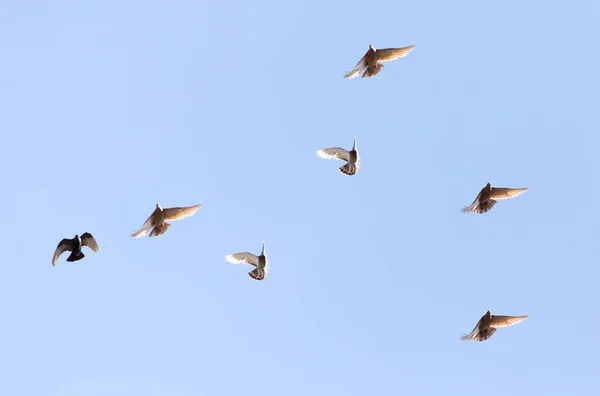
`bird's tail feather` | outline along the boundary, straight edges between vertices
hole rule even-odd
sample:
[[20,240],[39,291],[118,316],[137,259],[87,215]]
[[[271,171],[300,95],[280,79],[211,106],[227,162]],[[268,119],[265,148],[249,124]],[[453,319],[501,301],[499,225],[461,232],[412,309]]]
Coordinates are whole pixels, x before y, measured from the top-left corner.
[[473,338],[474,340],[482,342],[488,339],[495,333],[497,329],[493,327],[490,327],[485,330],[486,331],[481,332],[477,332],[479,333],[474,337]]
[[77,261],[80,260],[85,257],[84,253],[81,251],[77,252],[72,252],[66,261],[71,262]]
[[265,277],[265,272],[263,269],[259,269],[257,268],[252,271],[248,273],[249,277],[255,280],[263,280]]
[[479,203],[477,207],[473,209],[473,211],[480,214],[488,212],[488,211],[492,209],[497,202],[497,201],[491,199],[484,203]]
[[362,74],[362,78],[367,78],[372,77],[376,75],[381,71],[384,66],[383,64],[378,63],[375,67],[371,68],[367,68],[363,75]]
[[149,236],[151,237],[155,236],[159,236],[163,234],[168,230],[171,225],[168,223],[167,222],[163,222],[161,225],[157,226],[155,226]]
[[352,164],[348,163],[339,168],[340,172],[346,175],[348,175],[350,176],[355,174],[356,172],[356,166]]

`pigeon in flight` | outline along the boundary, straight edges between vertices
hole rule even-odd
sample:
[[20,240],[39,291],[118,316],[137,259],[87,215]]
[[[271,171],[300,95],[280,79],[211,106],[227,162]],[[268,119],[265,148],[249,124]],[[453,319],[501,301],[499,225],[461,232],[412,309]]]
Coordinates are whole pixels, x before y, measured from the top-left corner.
[[481,318],[471,333],[462,336],[460,340],[466,341],[471,340],[484,341],[490,338],[495,332],[497,327],[505,327],[517,324],[528,318],[530,316],[502,316],[492,315],[490,311],[487,311],[485,315],[481,317]]
[[86,232],[80,236],[76,234],[73,239],[62,239],[55,251],[52,262],[52,266],[55,266],[61,254],[69,250],[71,253],[66,261],[71,262],[78,261],[85,257],[82,251],[82,247],[86,246],[96,253],[98,250],[98,246],[96,241],[90,233]]
[[233,264],[247,264],[257,267],[248,273],[249,277],[255,280],[263,280],[266,276],[269,270],[269,265],[265,251],[265,244],[264,241],[260,257],[255,255],[247,252],[243,252],[225,256],[225,260]]
[[354,143],[353,147],[351,151],[347,151],[344,149],[337,147],[329,148],[317,151],[316,153],[320,158],[329,159],[334,159],[346,161],[347,163],[339,168],[340,172],[346,175],[350,176],[355,174],[358,170],[360,166],[360,158],[358,153],[356,149],[356,137],[354,137]]
[[356,77],[364,70],[366,69],[361,78],[372,77],[378,74],[384,66],[384,65],[379,62],[386,62],[398,59],[406,56],[412,51],[415,45],[413,45],[401,48],[389,48],[376,50],[373,45],[370,45],[368,51],[352,70],[345,75],[344,77],[348,79],[352,79]]
[[529,190],[529,188],[502,188],[492,187],[490,183],[488,183],[480,192],[473,203],[471,205],[463,207],[461,211],[465,213],[472,212],[481,214],[490,210],[497,202],[496,200],[500,200],[513,198]]
[[172,221],[179,220],[192,215],[200,209],[200,204],[188,207],[163,208],[158,204],[156,204],[156,208],[140,229],[131,235],[133,238],[141,238],[151,229],[150,237],[155,236],[159,236],[165,233],[171,225],[166,221]]

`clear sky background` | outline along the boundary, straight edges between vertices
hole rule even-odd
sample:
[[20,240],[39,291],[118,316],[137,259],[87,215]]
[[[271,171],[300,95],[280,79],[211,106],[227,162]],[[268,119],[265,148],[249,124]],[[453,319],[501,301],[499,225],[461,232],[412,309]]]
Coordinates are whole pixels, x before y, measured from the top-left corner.
[[[0,203],[4,209],[0,235],[3,251],[0,285],[0,394],[13,396],[196,395],[319,396],[392,395],[597,395],[600,387],[599,244],[598,174],[600,167],[598,118],[600,5],[597,1],[381,1],[373,3],[354,1],[6,1],[0,1],[0,131],[2,139]],[[417,45],[410,56],[390,63],[375,79],[343,79],[371,45],[380,48]],[[175,223],[163,237],[131,239],[158,203],[165,207],[204,204],[194,216]],[[485,343],[459,341],[488,309],[497,314],[531,316],[518,326],[500,329]],[[487,182],[503,187],[529,187],[527,194],[499,203],[485,215],[461,213]],[[55,268],[50,261],[59,240],[89,231],[96,237],[100,250],[73,264],[64,254]],[[333,146],[350,148],[355,134],[362,163],[357,175],[347,178],[336,169],[343,163],[316,157],[315,150]],[[271,270],[262,283],[248,278],[251,267],[228,264],[223,256],[240,251],[259,253],[265,239]]]

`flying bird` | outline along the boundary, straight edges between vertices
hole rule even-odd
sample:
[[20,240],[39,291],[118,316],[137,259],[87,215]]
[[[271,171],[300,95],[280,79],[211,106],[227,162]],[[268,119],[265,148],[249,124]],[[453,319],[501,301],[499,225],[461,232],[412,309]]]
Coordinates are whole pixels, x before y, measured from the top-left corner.
[[96,241],[90,233],[86,232],[80,236],[76,234],[73,239],[62,239],[55,251],[52,262],[52,266],[54,267],[61,254],[69,250],[71,253],[66,261],[71,262],[78,261],[85,257],[82,251],[82,247],[86,246],[96,253],[98,250],[98,246]]
[[480,191],[475,200],[471,205],[463,207],[461,211],[465,213],[472,212],[481,214],[490,210],[497,202],[496,200],[500,200],[513,198],[526,192],[530,188],[502,188],[492,187],[490,183],[486,183],[488,184]]
[[481,318],[471,333],[462,336],[460,340],[466,341],[471,340],[484,341],[491,337],[495,332],[497,327],[505,327],[517,324],[528,318],[530,316],[504,316],[492,315],[490,311],[487,311],[485,315],[481,317]]
[[373,45],[370,45],[368,51],[352,70],[345,75],[344,77],[348,79],[352,79],[356,77],[364,70],[366,69],[361,78],[372,77],[378,74],[384,66],[381,62],[386,62],[398,59],[406,56],[412,51],[415,45],[413,45],[401,48],[389,48],[376,50]]
[[360,158],[358,153],[356,149],[356,137],[354,137],[354,142],[352,150],[348,151],[339,147],[327,148],[328,149],[319,150],[315,153],[321,158],[328,159],[334,159],[346,161],[347,163],[339,168],[340,172],[346,175],[350,176],[355,174],[358,170],[360,166]]
[[140,229],[131,235],[133,238],[141,238],[151,229],[150,237],[163,235],[168,230],[171,225],[166,221],[173,221],[182,219],[191,216],[197,212],[201,206],[200,204],[188,207],[163,208],[158,204],[156,204],[156,208]]
[[248,273],[249,277],[255,280],[263,280],[266,276],[269,270],[269,265],[265,251],[265,243],[263,242],[262,250],[260,256],[255,255],[247,252],[243,252],[225,256],[225,260],[233,264],[248,264],[257,267]]

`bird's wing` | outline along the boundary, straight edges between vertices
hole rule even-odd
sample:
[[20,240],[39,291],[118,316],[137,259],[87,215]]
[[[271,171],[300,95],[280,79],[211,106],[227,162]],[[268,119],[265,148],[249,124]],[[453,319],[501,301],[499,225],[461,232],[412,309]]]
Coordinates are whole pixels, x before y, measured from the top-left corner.
[[474,330],[473,332],[472,332],[468,334],[462,334],[464,335],[459,338],[464,341],[472,340],[476,333]]
[[87,232],[81,235],[81,241],[83,246],[87,246],[88,247],[95,252],[99,251],[98,250],[98,246],[96,241],[92,235]]
[[178,220],[191,216],[198,211],[201,205],[199,204],[194,206],[186,207],[182,207],[168,208],[164,209],[165,221],[173,221]]
[[466,213],[474,210],[477,205],[476,204],[479,200],[480,197],[483,192],[483,190],[480,192],[472,203],[471,205],[463,207],[461,210],[462,212]]
[[321,150],[319,150],[315,153],[321,158],[328,159],[334,158],[335,159],[342,160],[348,162],[349,160],[349,152],[341,148],[337,147],[332,147],[334,148],[329,148]]
[[529,317],[530,316],[524,315],[526,316],[500,316],[492,315],[492,318],[490,326],[493,327],[505,327],[514,325],[519,323],[523,321]]
[[252,265],[256,267],[258,266],[258,258],[256,255],[246,252],[241,252],[243,253],[238,253],[226,256],[225,255],[225,260],[233,264],[248,264]]
[[348,79],[352,79],[358,76],[367,66],[367,61],[366,63],[367,55],[365,54],[353,69],[347,73],[344,77],[344,78]]
[[65,238],[61,240],[56,249],[53,258],[52,263],[53,267],[56,263],[61,254],[68,250],[71,251],[73,247],[72,248],[73,241]]
[[526,192],[530,188],[500,188],[492,187],[491,198],[501,200],[506,199],[513,198]]
[[153,213],[145,222],[141,227],[141,228],[132,234],[131,235],[132,237],[137,238],[143,237],[153,226],[154,224],[154,211]]
[[484,318],[480,319],[472,331],[468,334],[464,334],[461,338],[461,340],[466,340],[475,339],[473,338],[477,335],[479,326],[483,319]]
[[398,48],[391,48],[376,50],[378,62],[386,62],[395,60],[399,58],[404,57],[410,53],[416,45],[406,46],[408,47]]

